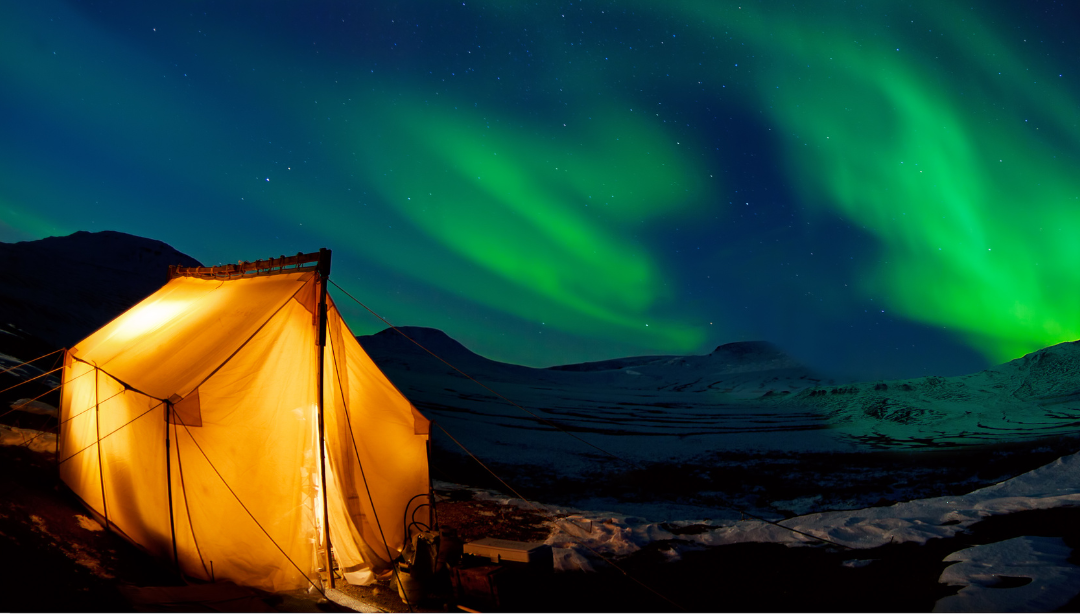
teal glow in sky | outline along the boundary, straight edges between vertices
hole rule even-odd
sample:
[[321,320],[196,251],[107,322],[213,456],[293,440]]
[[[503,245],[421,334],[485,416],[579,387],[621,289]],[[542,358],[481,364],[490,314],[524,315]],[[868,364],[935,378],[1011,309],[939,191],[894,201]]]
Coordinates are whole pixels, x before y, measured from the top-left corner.
[[[330,247],[335,251],[334,279],[396,323],[438,327],[488,357],[539,366],[636,354],[703,353],[724,342],[763,338],[826,370],[875,377],[959,374],[1080,336],[1080,94],[1078,49],[1068,31],[1077,13],[1053,3],[987,3],[959,9],[942,2],[830,4],[799,10],[761,3],[674,2],[409,3],[405,6],[288,3],[80,4],[44,2],[0,7],[0,240],[11,242],[85,230],[118,230],[162,240],[208,264]],[[345,311],[357,334],[382,328],[369,315]]]

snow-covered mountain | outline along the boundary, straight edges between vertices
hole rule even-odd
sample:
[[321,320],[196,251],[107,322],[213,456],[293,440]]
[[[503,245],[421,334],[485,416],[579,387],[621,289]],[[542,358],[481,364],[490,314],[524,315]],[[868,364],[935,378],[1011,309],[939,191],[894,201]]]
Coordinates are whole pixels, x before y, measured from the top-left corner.
[[949,378],[933,377],[808,388],[784,400],[785,405],[815,408],[838,429],[870,446],[893,447],[944,447],[967,446],[1005,441],[1021,441],[1077,432],[1080,428],[1080,342],[1067,342],[1042,349],[1007,363],[973,374]]
[[197,261],[162,242],[113,231],[92,232],[80,231],[70,235],[16,243],[0,243],[0,260],[6,264],[0,271],[0,325],[9,337],[35,337],[52,349],[73,345],[165,284],[168,265],[202,266]]

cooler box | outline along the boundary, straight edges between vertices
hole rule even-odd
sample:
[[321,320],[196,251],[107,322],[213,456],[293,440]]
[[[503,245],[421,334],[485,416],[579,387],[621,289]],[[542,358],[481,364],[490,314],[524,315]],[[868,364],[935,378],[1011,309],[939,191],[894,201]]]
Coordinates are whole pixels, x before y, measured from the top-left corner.
[[487,537],[465,544],[463,550],[463,554],[486,558],[496,564],[509,563],[525,564],[531,567],[542,567],[553,568],[553,556],[551,546],[536,542],[523,542]]

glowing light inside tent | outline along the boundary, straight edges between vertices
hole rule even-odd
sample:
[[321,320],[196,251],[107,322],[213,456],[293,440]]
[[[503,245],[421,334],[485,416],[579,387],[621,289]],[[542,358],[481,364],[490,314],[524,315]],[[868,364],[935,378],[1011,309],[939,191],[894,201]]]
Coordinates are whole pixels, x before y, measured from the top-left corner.
[[[315,421],[318,372],[317,321],[296,296],[312,275],[309,271],[218,281],[179,276],[136,307],[75,346],[77,361],[67,361],[60,414],[65,424],[60,440],[62,480],[98,513],[151,554],[179,567],[185,575],[207,581],[214,578],[271,591],[305,588],[317,575],[316,544],[325,500],[334,554],[343,569],[372,569],[378,550],[400,552],[406,541],[406,526],[392,522],[372,528],[368,518],[404,518],[428,489],[426,421],[372,363],[335,310],[326,316],[334,351],[325,347],[324,433]],[[318,444],[320,434],[334,479],[320,484]],[[166,408],[158,399],[180,396],[166,423]],[[97,444],[99,432],[107,432],[94,454],[76,453]],[[97,378],[76,376],[96,366]]]
[[127,339],[139,336],[160,327],[180,314],[189,305],[189,301],[163,300],[145,306],[129,313],[124,318],[122,324],[116,334],[119,339]]

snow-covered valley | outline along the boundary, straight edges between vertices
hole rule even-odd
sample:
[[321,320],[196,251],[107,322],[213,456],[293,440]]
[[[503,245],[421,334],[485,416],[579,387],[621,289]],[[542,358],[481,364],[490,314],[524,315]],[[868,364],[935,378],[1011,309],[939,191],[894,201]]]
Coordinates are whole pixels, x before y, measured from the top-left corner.
[[1011,478],[1076,451],[1080,406],[1080,344],[1062,344],[969,376],[861,383],[826,381],[767,343],[728,344],[705,356],[632,358],[537,370],[491,361],[476,355],[437,330],[406,327],[399,330],[461,371],[457,372],[393,330],[360,338],[365,349],[414,404],[437,423],[434,439],[449,481],[461,480],[451,470],[477,466],[462,450],[467,449],[514,486],[577,508],[601,507],[665,521],[694,517],[735,518],[744,512],[777,517],[964,493]]

